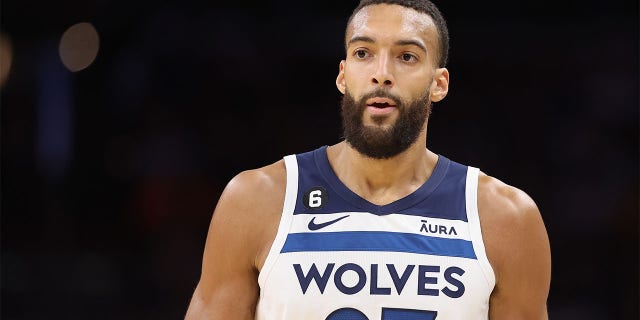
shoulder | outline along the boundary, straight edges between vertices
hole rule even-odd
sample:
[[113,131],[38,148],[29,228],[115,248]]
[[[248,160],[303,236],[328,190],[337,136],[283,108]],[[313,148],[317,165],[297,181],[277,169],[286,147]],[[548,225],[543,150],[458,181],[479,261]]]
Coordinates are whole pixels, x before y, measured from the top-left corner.
[[286,185],[286,171],[283,159],[270,165],[259,168],[241,172],[231,179],[227,185],[220,199],[237,200],[242,200],[242,202],[267,200],[273,198],[272,194],[282,190]]
[[496,277],[496,286],[492,295],[492,314],[507,314],[512,316],[527,314],[542,314],[546,310],[544,306],[548,293],[550,283],[551,259],[549,242],[545,226],[538,208],[533,199],[523,191],[481,172],[478,183],[478,209],[480,217],[482,234],[488,259],[492,266]]
[[209,229],[204,251],[201,276],[190,305],[187,318],[201,318],[206,315],[222,319],[248,319],[254,317],[255,304],[258,298],[259,288],[256,275],[264,259],[264,253],[267,252],[276,230],[282,205],[286,180],[286,170],[282,160],[268,166],[252,170],[243,171],[230,180],[217,203]]
[[523,191],[486,174],[480,173],[478,184],[478,209],[482,228],[482,232],[488,256],[498,276],[500,272],[504,270],[504,265],[513,258],[516,251],[520,251],[526,247],[530,247],[532,242],[548,246],[548,238],[541,215],[537,206],[533,199]]
[[243,171],[231,179],[220,197],[213,216],[209,233],[215,232],[226,237],[227,241],[237,241],[244,244],[247,251],[253,252],[252,259],[259,267],[265,243],[270,243],[275,235],[282,211],[286,187],[286,170],[283,159],[279,161],[261,168]]
[[495,218],[497,222],[513,222],[524,219],[530,218],[531,215],[535,216],[539,214],[537,206],[532,198],[523,191],[515,187],[509,185],[493,177],[480,172],[478,183],[478,204],[485,210],[480,210],[489,213],[490,211],[491,218]]
[[496,274],[497,282],[504,274],[509,272],[520,263],[524,263],[531,258],[533,254],[541,255],[535,258],[541,260],[550,260],[548,237],[539,209],[533,199],[523,191],[481,172],[478,183],[478,208],[482,229],[482,233],[488,257]]
[[229,181],[218,201],[213,218],[214,222],[225,222],[232,220],[241,223],[248,221],[260,222],[260,220],[272,218],[270,214],[279,214],[282,208],[286,185],[286,170],[283,159],[267,166],[255,169],[243,171],[238,174]]

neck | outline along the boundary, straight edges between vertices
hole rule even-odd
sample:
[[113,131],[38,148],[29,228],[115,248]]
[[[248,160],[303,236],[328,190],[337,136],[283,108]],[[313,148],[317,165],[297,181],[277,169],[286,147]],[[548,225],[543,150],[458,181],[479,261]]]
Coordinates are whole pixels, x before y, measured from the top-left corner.
[[345,142],[329,147],[328,154],[331,165],[336,174],[345,185],[357,194],[375,204],[386,204],[407,196],[425,183],[430,176],[437,162],[437,155],[426,149],[426,131],[406,150],[390,159],[375,159],[364,156]]

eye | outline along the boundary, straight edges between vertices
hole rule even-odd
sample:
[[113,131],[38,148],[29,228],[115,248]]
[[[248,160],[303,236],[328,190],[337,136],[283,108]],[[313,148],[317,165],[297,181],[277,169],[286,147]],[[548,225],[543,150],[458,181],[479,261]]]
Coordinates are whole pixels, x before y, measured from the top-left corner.
[[409,53],[405,53],[401,55],[401,59],[406,62],[415,62],[417,61],[417,57],[414,55]]
[[362,59],[366,58],[368,56],[368,52],[366,50],[362,49],[359,49],[355,51],[354,54],[357,58]]

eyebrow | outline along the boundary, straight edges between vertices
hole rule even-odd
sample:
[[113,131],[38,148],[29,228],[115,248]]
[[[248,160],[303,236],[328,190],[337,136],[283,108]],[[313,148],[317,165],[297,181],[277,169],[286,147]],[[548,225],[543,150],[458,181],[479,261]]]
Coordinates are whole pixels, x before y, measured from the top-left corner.
[[[426,47],[421,42],[414,40],[399,40],[395,42],[395,45],[405,46],[412,45],[418,47],[424,51],[424,52],[428,52]],[[355,42],[360,42],[375,43],[375,40],[373,38],[365,36],[357,36],[352,38],[348,41],[347,46],[348,46]]]

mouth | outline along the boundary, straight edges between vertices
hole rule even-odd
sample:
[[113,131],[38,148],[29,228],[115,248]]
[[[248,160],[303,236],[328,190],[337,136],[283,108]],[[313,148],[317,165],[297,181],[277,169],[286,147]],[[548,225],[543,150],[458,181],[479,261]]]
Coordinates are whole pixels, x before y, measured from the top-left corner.
[[384,116],[388,115],[392,113],[397,109],[397,105],[392,99],[381,97],[374,97],[366,101],[367,108],[366,108],[370,115],[375,116]]
[[366,102],[367,106],[379,109],[390,108],[388,107],[393,107],[395,108],[397,106],[395,102],[391,99],[382,97],[373,97],[375,98],[368,99]]
[[385,108],[393,106],[388,103],[374,103],[369,105],[367,106],[369,106],[380,109],[384,109]]

